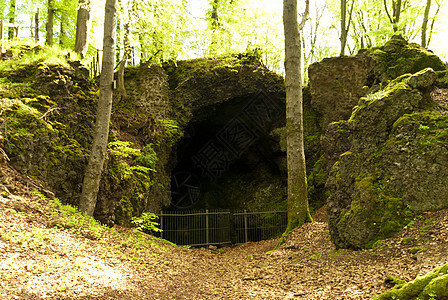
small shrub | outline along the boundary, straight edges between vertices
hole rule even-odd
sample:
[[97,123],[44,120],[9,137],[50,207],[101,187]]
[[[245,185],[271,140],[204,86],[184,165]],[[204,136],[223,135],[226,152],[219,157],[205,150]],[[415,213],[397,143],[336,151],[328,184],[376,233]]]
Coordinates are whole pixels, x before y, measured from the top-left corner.
[[152,213],[146,212],[145,212],[139,217],[134,217],[131,219],[131,223],[135,225],[138,230],[148,233],[159,232],[163,231],[158,227],[156,227],[160,225],[158,223],[153,220],[158,220],[158,216]]

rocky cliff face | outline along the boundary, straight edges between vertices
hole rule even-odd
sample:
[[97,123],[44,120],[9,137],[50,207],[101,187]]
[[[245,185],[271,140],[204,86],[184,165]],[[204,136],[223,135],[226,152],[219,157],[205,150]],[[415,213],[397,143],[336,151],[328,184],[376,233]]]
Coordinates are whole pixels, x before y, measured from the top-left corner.
[[[326,185],[330,192],[328,200],[328,212],[331,237],[337,247],[363,248],[372,246],[377,240],[394,235],[413,218],[414,214],[430,210],[437,210],[448,207],[447,188],[448,184],[446,171],[448,142],[445,137],[448,131],[446,102],[436,95],[444,92],[437,88],[444,87],[439,78],[444,76],[444,72],[435,73],[444,69],[443,63],[431,53],[415,45],[408,44],[399,37],[395,37],[383,47],[359,54],[357,58],[364,61],[365,71],[356,71],[357,74],[366,74],[365,81],[371,83],[363,89],[371,92],[360,98],[348,119],[330,123],[321,139],[321,144],[327,160],[329,173]],[[346,76],[344,85],[351,85],[351,78]],[[417,71],[414,75],[408,71]]]
[[[161,66],[146,64],[125,70],[126,99],[115,93],[109,147],[94,216],[105,224],[129,224],[130,219],[146,211],[156,212],[171,205],[181,208],[249,208],[258,209],[285,208],[284,153],[279,145],[279,137],[271,134],[272,130],[284,125],[284,98],[283,79],[269,71],[251,53],[217,59],[201,59],[174,63]],[[79,200],[83,176],[91,141],[96,112],[97,90],[86,69],[77,62],[48,65],[36,62],[1,72],[3,94],[0,106],[2,133],[0,142],[16,168],[34,178],[40,179],[65,202],[76,206]],[[45,50],[25,48],[17,50],[18,55]],[[184,175],[197,181],[182,185]],[[183,198],[188,203],[180,203]]]
[[[161,66],[146,64],[125,70],[125,82],[128,98],[115,94],[109,149],[94,217],[107,224],[128,224],[132,216],[140,215],[144,211],[159,212],[163,207],[182,208],[223,208],[265,210],[286,208],[286,170],[284,122],[284,91],[282,78],[270,72],[251,54],[215,59],[202,59],[172,63]],[[328,214],[332,240],[339,247],[362,248],[372,246],[375,241],[396,234],[416,213],[448,207],[447,170],[448,153],[447,130],[448,78],[444,63],[433,54],[396,36],[381,47],[363,51],[353,57],[327,59],[310,67],[310,86],[304,89],[304,123],[309,193],[311,206],[316,209],[328,199]],[[64,201],[76,205],[78,201],[95,119],[97,90],[86,69],[75,61],[63,64],[49,65],[35,63],[0,72],[2,80],[0,110],[0,143],[17,169],[31,177],[40,179]],[[24,49],[35,52],[43,49]]]

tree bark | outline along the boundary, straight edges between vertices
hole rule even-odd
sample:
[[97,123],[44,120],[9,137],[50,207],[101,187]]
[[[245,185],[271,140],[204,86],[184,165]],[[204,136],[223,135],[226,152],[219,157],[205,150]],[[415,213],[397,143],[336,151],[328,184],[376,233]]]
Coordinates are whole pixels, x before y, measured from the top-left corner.
[[84,178],[81,197],[79,205],[80,211],[92,216],[96,205],[100,181],[106,153],[109,133],[109,126],[112,106],[114,66],[116,39],[116,14],[117,0],[106,0],[105,11],[102,68],[100,80],[100,91],[98,105],[96,124],[93,142],[86,171]]
[[54,13],[53,0],[48,0],[48,13],[46,27],[46,44],[50,46],[54,45],[53,44],[53,31]]
[[75,47],[74,51],[79,54],[84,58],[87,53],[89,41],[89,37],[91,22],[91,4],[90,0],[79,0],[79,8],[77,13],[76,36],[75,43]]
[[345,54],[345,48],[347,39],[346,22],[346,0],[342,0],[340,1],[341,7],[341,38],[340,36],[341,44],[341,49],[340,56],[344,56]]
[[341,38],[340,36],[341,44],[341,49],[340,56],[344,56],[345,54],[345,50],[347,43],[348,33],[350,28],[353,12],[354,4],[354,0],[352,0],[352,4],[348,16],[349,18],[347,23],[347,1],[345,0],[341,0]]
[[62,12],[60,19],[60,32],[59,41],[59,45],[64,46],[65,46],[66,42],[65,40],[66,38],[66,28],[65,30],[66,17],[64,12]]
[[34,38],[37,43],[39,40],[39,8],[38,8],[36,13],[35,16],[34,21],[35,19],[35,27]]
[[427,2],[424,14],[424,18],[422,23],[421,36],[421,46],[423,47],[427,47],[429,43],[427,43],[426,35],[427,33],[427,26],[429,18],[429,14],[431,6],[431,0],[427,0]]
[[[299,25],[297,18],[297,0],[284,0],[283,5],[283,18],[285,37],[285,75],[286,97],[286,124],[287,146],[288,184],[288,224],[286,233],[308,221],[312,220],[310,215],[308,203],[304,147],[303,132],[303,113],[302,104],[303,100],[302,89],[301,66],[301,49]],[[302,21],[303,25],[307,16],[305,14]],[[307,8],[309,4],[307,0]]]
[[[9,23],[14,24],[15,22],[15,18],[16,0],[10,0],[10,6],[8,16],[9,14]],[[10,27],[8,30],[8,38],[9,40],[13,40],[14,38],[15,32],[13,27]]]
[[217,30],[219,26],[219,21],[218,10],[219,0],[214,0],[214,2],[212,4],[211,21],[211,23],[213,30]]
[[392,16],[390,13],[387,6],[387,0],[383,0],[385,10],[388,17],[392,25],[394,33],[396,33],[400,30],[399,25],[400,18],[402,9],[402,1],[400,0],[392,0]]
[[399,30],[399,25],[400,17],[402,9],[402,1],[400,0],[395,1],[397,2],[393,1],[394,27],[394,33],[398,32]]

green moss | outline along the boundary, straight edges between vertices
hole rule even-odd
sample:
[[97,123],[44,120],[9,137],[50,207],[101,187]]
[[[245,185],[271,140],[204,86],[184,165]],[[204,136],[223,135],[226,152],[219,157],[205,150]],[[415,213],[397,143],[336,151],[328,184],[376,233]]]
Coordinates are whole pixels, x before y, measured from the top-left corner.
[[107,176],[116,191],[121,195],[120,204],[120,211],[117,215],[117,223],[125,225],[129,225],[132,218],[133,217],[141,214],[145,208],[144,205],[144,198],[147,197],[149,189],[154,183],[152,176],[156,170],[157,155],[149,144],[142,150],[134,148],[133,143],[116,140],[109,143],[110,155],[108,159]]
[[436,71],[440,71],[445,69],[445,65],[443,61],[433,53],[424,48],[423,48],[416,44],[407,43],[401,36],[395,36],[384,45],[384,46],[377,49],[370,50],[376,61],[381,62],[382,68],[381,73],[383,73],[386,79],[391,80],[407,73],[415,73],[428,67],[430,67]]
[[405,245],[410,243],[414,240],[413,239],[412,237],[408,237],[404,238],[401,242],[401,244]]
[[352,226],[353,221],[361,222],[370,228],[374,235],[368,237],[368,239],[363,238],[365,243],[361,248],[370,248],[378,241],[395,235],[412,219],[413,213],[408,206],[404,205],[402,198],[398,197],[390,192],[385,182],[373,176],[362,174],[356,178],[354,199],[351,203],[349,210],[344,210],[340,215],[340,220],[338,225],[343,227]]
[[428,300],[432,298],[437,297],[436,299],[443,299],[440,297],[444,297],[448,296],[448,277],[447,273],[448,269],[448,264],[446,264],[434,269],[434,270],[423,276],[418,277],[414,280],[405,284],[402,286],[388,291],[379,296],[373,298],[376,300],[391,300],[395,299],[406,300],[416,300],[414,299]]
[[432,299],[436,298],[437,299],[443,299],[448,296],[448,274],[445,274],[440,276],[440,274],[444,274],[440,272],[439,277],[435,278],[427,285],[419,296],[422,300]]
[[399,278],[397,278],[393,276],[389,276],[385,279],[385,283],[388,284],[390,284],[394,286],[394,287],[401,286],[407,282]]
[[427,248],[422,248],[414,247],[416,248],[412,248],[407,251],[411,254],[416,254],[425,252],[429,249]]

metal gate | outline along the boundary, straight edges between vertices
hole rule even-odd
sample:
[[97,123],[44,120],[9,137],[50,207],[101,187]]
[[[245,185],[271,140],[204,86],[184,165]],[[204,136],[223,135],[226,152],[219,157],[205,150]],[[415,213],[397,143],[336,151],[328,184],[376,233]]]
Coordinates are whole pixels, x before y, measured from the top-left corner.
[[255,212],[242,211],[232,212],[228,210],[199,210],[195,211],[165,211],[159,215],[160,226],[163,231],[160,233],[160,237],[180,245],[201,246],[227,244],[240,244],[251,241],[258,241],[277,237],[283,233],[287,225],[287,211],[281,211]]

